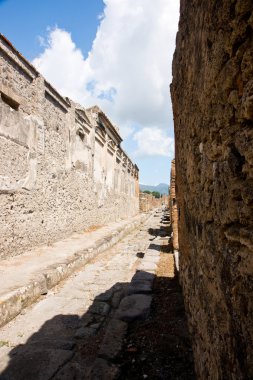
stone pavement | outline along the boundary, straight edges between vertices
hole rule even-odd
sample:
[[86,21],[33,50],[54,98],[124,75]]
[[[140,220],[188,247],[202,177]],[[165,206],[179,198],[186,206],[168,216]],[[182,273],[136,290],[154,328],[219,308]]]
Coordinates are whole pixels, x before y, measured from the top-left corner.
[[67,277],[101,252],[112,246],[128,233],[138,227],[142,222],[148,218],[150,214],[141,214],[129,219],[111,223],[98,229],[91,231],[84,231],[76,233],[65,239],[57,242],[49,246],[41,246],[19,256],[14,257],[1,261],[0,266],[0,326],[2,326],[16,316],[26,307],[30,305],[61,281]]
[[95,257],[78,272],[72,274],[69,278],[50,290],[35,304],[23,310],[20,315],[0,329],[0,380],[7,380],[92,379],[114,379],[118,376],[117,359],[128,327],[128,323],[138,318],[147,318],[152,300],[152,285],[160,252],[159,241],[156,237],[156,231],[159,226],[162,214],[158,211],[132,232],[111,248]]

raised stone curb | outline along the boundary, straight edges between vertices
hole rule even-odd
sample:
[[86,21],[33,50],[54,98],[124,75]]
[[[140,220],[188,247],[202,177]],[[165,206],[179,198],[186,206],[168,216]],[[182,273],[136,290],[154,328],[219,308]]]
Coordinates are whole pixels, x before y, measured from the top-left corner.
[[22,310],[33,303],[42,295],[47,293],[47,291],[55,286],[60,282],[70,276],[75,270],[79,269],[98,254],[110,248],[128,234],[146,221],[153,213],[148,213],[146,214],[140,214],[139,218],[122,227],[118,227],[106,236],[98,240],[91,246],[84,250],[76,252],[72,256],[61,263],[55,263],[55,265],[51,265],[47,270],[40,274],[36,274],[36,277],[26,285],[18,288],[6,294],[1,296],[0,303],[0,327],[1,327],[17,316]]

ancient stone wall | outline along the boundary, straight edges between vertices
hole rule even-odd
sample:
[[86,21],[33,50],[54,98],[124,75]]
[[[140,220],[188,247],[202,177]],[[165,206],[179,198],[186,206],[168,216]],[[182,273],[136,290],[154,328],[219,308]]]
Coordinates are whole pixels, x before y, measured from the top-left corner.
[[175,159],[173,159],[171,163],[171,167],[170,186],[170,199],[169,197],[170,218],[172,229],[172,242],[174,251],[178,251],[179,250],[178,237],[178,212],[176,195],[175,182],[176,175],[175,170]]
[[139,197],[139,202],[140,212],[147,212],[156,208],[158,208],[168,204],[168,201],[167,196],[164,196],[160,198],[155,198],[152,194],[144,193],[140,192]]
[[138,169],[120,147],[121,139],[118,130],[97,106],[87,110],[67,98],[62,97],[10,43],[5,37],[0,36],[0,148],[1,152],[0,169],[0,258],[16,255],[38,244],[48,244],[73,232],[83,230],[92,225],[102,225],[110,221],[132,216],[138,212],[139,205],[138,180]]
[[212,0],[203,2],[199,0],[181,0],[181,13],[173,66],[172,98],[175,124],[176,158],[176,190],[180,216],[179,221],[180,274],[194,347],[196,370],[199,379],[253,379],[253,373],[253,306],[253,147],[253,0]]
[[170,213],[170,221],[172,230],[171,239],[175,261],[176,267],[179,272],[179,252],[178,231],[178,209],[176,193],[176,174],[175,163],[175,159],[173,159],[171,163],[170,185],[169,207]]

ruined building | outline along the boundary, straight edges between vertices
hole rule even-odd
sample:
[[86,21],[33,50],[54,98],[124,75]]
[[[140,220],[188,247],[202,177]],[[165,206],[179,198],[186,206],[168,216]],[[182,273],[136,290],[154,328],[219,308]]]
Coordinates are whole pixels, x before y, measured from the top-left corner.
[[164,205],[168,206],[168,196],[164,194],[159,198],[155,198],[155,196],[154,195],[142,192],[140,192],[139,197],[139,202],[140,212],[147,212],[153,209],[162,207]]
[[253,0],[188,1],[181,0],[181,13],[173,65],[172,99],[175,124],[176,158],[176,191],[179,214],[180,277],[183,288],[190,329],[193,339],[196,370],[199,379],[253,379],[253,373],[253,182]]
[[132,216],[138,212],[139,204],[138,168],[132,162],[120,146],[122,140],[118,130],[98,107],[86,109],[59,94],[11,44],[5,37],[0,35],[0,148],[1,152],[0,171],[0,248],[0,258],[18,254],[36,245],[47,244],[66,236],[75,231],[83,230],[92,225],[101,225],[111,221]]

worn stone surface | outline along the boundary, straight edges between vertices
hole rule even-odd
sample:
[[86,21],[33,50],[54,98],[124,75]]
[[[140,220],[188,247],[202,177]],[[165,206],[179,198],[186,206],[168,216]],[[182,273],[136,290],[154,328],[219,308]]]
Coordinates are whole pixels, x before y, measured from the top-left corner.
[[94,302],[89,311],[91,313],[98,314],[104,316],[108,315],[108,314],[110,310],[110,306],[105,302],[101,302],[98,301]]
[[[127,324],[119,319],[114,320],[120,300],[132,278],[150,283],[154,276],[140,271],[136,272],[141,264],[142,259],[137,254],[141,248],[145,254],[150,244],[150,229],[157,229],[161,219],[151,215],[140,228],[127,235],[113,247],[94,259],[59,285],[52,289],[35,304],[28,308],[21,314],[0,329],[0,378],[6,379],[7,374],[17,373],[19,367],[23,379],[30,379],[56,380],[61,379],[77,380],[86,378],[91,372],[94,379],[109,379],[118,374],[118,369],[104,360],[96,360],[100,355],[114,361],[120,351]],[[47,359],[47,352],[50,352],[49,369],[43,370],[46,364],[40,365],[40,358],[43,364]],[[30,352],[33,362],[30,369],[22,367],[30,364]],[[147,301],[147,308],[143,308],[142,312],[146,314],[151,304]],[[104,315],[105,304],[110,311],[108,315]],[[136,310],[136,303],[131,304]],[[35,355],[35,351],[42,354]]]
[[137,271],[135,275],[134,275],[132,279],[132,283],[136,281],[145,281],[153,283],[154,279],[155,279],[155,275],[151,273],[148,273],[144,271],[138,270],[140,271]]
[[87,372],[87,369],[82,367],[80,364],[76,363],[68,363],[61,369],[60,369],[54,377],[54,380],[84,380]]
[[139,267],[140,270],[152,273],[155,273],[156,267],[157,269],[157,264],[151,261],[143,261],[141,265]]
[[85,337],[93,336],[97,333],[96,332],[97,329],[90,326],[91,327],[81,327],[76,331],[75,336],[76,339],[81,339]]
[[115,309],[119,306],[120,302],[124,295],[124,291],[122,288],[121,290],[117,290],[114,294],[112,299],[111,302],[112,307]]
[[148,315],[150,311],[151,301],[152,301],[152,297],[151,295],[139,294],[134,294],[124,297],[122,300],[117,311],[116,316],[118,318],[121,320],[125,321],[130,322],[136,319],[145,319]]
[[138,169],[120,147],[121,139],[118,128],[113,125],[101,109],[96,106],[89,109],[85,109],[59,94],[35,69],[30,63],[26,61],[1,34],[0,39],[0,147],[1,154],[0,169],[0,227],[1,231],[0,242],[0,258],[17,255],[38,245],[51,243],[75,232],[137,214],[139,208]]
[[99,356],[103,358],[112,360],[113,359],[117,357],[121,350],[123,343],[124,338],[127,332],[127,327],[128,327],[127,323],[117,319],[112,319],[108,324],[106,333],[99,351]]
[[87,380],[112,380],[117,379],[117,378],[119,374],[119,370],[117,366],[108,362],[101,358],[97,358],[90,372],[87,377]]
[[[0,326],[5,324],[21,312],[26,307],[35,302],[42,294],[46,295],[47,291],[57,285],[60,281],[64,280],[74,272],[82,267],[100,251],[107,249],[102,247],[104,239],[108,241],[108,248],[114,244],[129,232],[136,229],[138,225],[145,221],[151,215],[139,214],[139,215],[126,221],[122,221],[109,224],[94,231],[83,233],[75,233],[71,237],[57,242],[50,246],[38,247],[24,254],[1,261],[0,266],[1,277],[0,280]],[[98,286],[99,279],[94,280],[92,276],[90,280],[95,290]],[[112,293],[108,292],[99,296],[108,300],[112,297]],[[15,276],[12,275],[15,271]]]
[[133,294],[148,294],[152,292],[152,283],[148,281],[133,281],[135,282],[131,282],[129,286],[127,288],[126,294],[130,295]]
[[252,149],[253,135],[252,95],[253,91],[253,5],[252,0],[191,1],[181,0],[181,12],[176,50],[173,63],[172,99],[175,124],[176,158],[176,187],[179,215],[180,276],[183,288],[190,329],[192,334],[197,376],[201,379],[253,379],[253,327],[252,323],[253,301],[253,157]]
[[36,350],[33,346],[29,353],[24,354],[13,357],[13,364],[11,360],[8,368],[2,376],[0,375],[1,380],[8,380],[13,379],[17,380],[32,379],[42,380],[49,379],[56,373],[59,367],[63,366],[66,362],[70,360],[74,353],[70,351],[57,349],[58,350],[50,349]]

